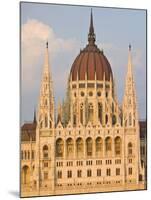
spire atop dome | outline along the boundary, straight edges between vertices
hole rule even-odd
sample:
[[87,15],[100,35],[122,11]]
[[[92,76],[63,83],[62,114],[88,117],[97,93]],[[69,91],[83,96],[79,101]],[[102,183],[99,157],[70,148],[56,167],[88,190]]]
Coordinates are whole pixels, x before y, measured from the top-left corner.
[[90,23],[89,32],[88,37],[88,41],[90,45],[93,45],[95,42],[95,36],[93,23],[93,19],[92,8],[91,10]]
[[93,17],[92,10],[91,8],[91,13],[90,22],[89,33],[93,33],[92,34],[94,33],[93,21]]

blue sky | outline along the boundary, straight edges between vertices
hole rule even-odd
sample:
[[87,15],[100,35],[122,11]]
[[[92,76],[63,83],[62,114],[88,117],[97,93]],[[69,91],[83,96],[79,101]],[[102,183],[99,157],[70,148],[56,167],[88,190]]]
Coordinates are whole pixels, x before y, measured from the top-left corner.
[[[43,65],[45,45],[45,42],[48,38],[49,44],[51,69],[53,78],[54,86],[55,101],[57,105],[58,99],[62,100],[62,99],[65,94],[66,82],[72,63],[81,49],[84,48],[87,43],[87,38],[90,14],[91,7],[81,6],[71,6],[46,4],[22,3],[21,6],[21,14],[22,54],[22,101],[21,105],[22,109],[21,122],[33,120],[34,108],[37,108],[40,87],[41,75]],[[118,98],[120,104],[122,101],[125,84],[125,77],[127,69],[128,44],[132,43],[133,69],[134,73],[140,119],[146,118],[146,14],[144,10],[117,9],[107,8],[93,7],[93,17],[96,36],[96,42],[100,49],[103,49],[111,65],[115,80]]]

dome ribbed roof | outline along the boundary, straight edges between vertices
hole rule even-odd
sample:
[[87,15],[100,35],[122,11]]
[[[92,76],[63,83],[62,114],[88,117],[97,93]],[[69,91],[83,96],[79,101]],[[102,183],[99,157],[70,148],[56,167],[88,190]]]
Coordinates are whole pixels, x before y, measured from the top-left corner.
[[76,58],[71,68],[70,75],[72,79],[72,81],[76,81],[78,76],[78,80],[85,80],[87,76],[87,80],[95,80],[95,72],[96,74],[96,80],[103,80],[104,75],[105,73],[105,80],[109,81],[111,77],[112,81],[113,79],[113,77],[111,67],[106,57],[103,52],[104,51],[100,51],[100,50],[95,43],[95,35],[93,25],[93,18],[92,13],[91,11],[91,16],[89,32],[88,37],[88,44],[80,53]]

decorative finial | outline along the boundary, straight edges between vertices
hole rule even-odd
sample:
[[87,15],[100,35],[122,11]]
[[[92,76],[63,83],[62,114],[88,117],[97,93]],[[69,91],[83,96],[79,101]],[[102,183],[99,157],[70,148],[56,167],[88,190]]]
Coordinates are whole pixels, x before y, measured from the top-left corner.
[[48,48],[48,40],[46,43],[46,48]]
[[131,44],[129,44],[129,51],[131,51]]
[[95,42],[95,36],[93,24],[93,18],[92,9],[91,7],[91,12],[90,21],[90,25],[89,29],[88,40],[89,44],[92,44],[92,46]]
[[90,24],[89,33],[94,33],[93,20],[92,7],[91,9],[91,13]]

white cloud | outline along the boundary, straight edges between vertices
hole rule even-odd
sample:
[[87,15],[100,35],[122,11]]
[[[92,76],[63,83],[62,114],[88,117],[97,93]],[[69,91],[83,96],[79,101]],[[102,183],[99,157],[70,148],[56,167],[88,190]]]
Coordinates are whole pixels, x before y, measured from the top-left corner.
[[29,89],[33,89],[35,87],[36,81],[35,82],[37,71],[41,69],[39,69],[39,64],[41,64],[43,60],[45,44],[48,39],[49,44],[49,48],[50,58],[51,60],[55,58],[56,55],[60,52],[69,52],[73,51],[76,47],[76,40],[74,39],[68,39],[66,40],[62,38],[57,37],[53,29],[49,26],[39,21],[34,19],[29,19],[26,23],[22,25],[21,31],[21,35],[22,59],[22,78],[23,88],[29,90]]

